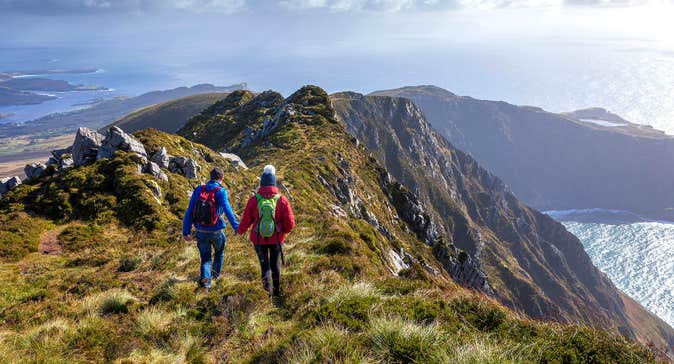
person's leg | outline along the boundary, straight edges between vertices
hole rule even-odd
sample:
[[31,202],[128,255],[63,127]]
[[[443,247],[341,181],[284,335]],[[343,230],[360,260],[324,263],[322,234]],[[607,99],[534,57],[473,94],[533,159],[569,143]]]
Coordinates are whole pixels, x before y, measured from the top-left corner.
[[271,293],[271,277],[269,257],[269,251],[268,246],[264,245],[255,245],[255,249],[259,260],[260,261],[262,282],[263,282],[263,286],[266,291]]
[[212,278],[217,279],[221,274],[222,267],[224,259],[224,251],[226,244],[226,237],[223,231],[218,234],[214,234],[212,241],[214,250],[214,254],[212,270]]
[[197,246],[199,250],[201,262],[200,271],[200,282],[202,286],[206,288],[210,288],[212,258],[211,257],[211,243],[208,235],[197,232],[196,236],[197,238]]
[[280,246],[276,245],[269,246],[270,254],[270,264],[271,272],[273,283],[273,296],[277,297],[280,296],[280,266],[279,262],[280,252]]

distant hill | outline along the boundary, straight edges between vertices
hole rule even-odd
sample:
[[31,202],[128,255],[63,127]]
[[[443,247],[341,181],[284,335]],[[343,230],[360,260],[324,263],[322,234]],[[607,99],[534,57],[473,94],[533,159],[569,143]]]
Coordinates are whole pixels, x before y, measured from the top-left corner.
[[171,133],[175,133],[192,117],[216,102],[226,97],[227,93],[207,93],[189,96],[146,107],[133,112],[116,121],[110,125],[118,126],[124,130],[129,132],[133,132],[147,128],[154,128]]
[[207,84],[196,85],[191,87],[181,87],[169,90],[148,92],[139,96],[128,98],[122,97],[104,101],[85,109],[69,112],[49,115],[27,123],[17,124],[12,123],[0,125],[0,138],[12,137],[22,135],[30,135],[34,137],[47,134],[51,136],[71,133],[81,126],[93,128],[99,128],[109,124],[138,109],[171,100],[197,94],[212,93],[224,93],[247,88],[245,82],[224,87]]
[[458,96],[446,90],[433,86],[416,86],[376,92],[372,95],[385,95],[409,98],[421,107],[429,122],[456,147],[469,153],[479,162],[504,180],[521,200],[541,210],[587,208],[601,208],[627,210],[650,217],[674,220],[674,155],[674,138],[650,127],[631,123],[603,109],[596,108],[561,114],[550,113],[538,108]]

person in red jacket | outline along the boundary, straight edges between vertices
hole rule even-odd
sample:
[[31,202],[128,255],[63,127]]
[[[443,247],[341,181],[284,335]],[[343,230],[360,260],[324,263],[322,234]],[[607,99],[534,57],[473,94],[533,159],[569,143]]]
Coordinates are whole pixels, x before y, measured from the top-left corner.
[[[280,297],[280,273],[279,258],[282,254],[282,245],[287,235],[291,232],[295,225],[294,216],[288,199],[284,196],[280,195],[276,183],[275,167],[271,165],[266,165],[261,176],[260,186],[256,194],[250,197],[236,233],[243,235],[252,226],[250,233],[250,240],[253,244],[260,263],[262,280],[264,288],[274,297]],[[272,222],[271,213],[272,208],[274,210]],[[266,218],[265,211],[270,211]]]

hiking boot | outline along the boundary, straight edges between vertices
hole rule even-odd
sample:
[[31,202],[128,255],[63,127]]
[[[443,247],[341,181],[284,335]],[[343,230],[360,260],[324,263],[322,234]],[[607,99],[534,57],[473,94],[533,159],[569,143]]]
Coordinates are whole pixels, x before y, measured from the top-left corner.
[[200,282],[201,287],[202,287],[208,290],[211,288],[211,280],[210,280],[207,278],[202,278]]

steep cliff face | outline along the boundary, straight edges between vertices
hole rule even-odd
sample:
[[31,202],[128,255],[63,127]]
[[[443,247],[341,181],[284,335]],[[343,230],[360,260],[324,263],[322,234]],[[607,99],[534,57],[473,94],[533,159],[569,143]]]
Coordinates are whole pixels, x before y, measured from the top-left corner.
[[[566,114],[554,114],[538,108],[517,106],[502,102],[487,101],[454,95],[450,92],[434,86],[417,86],[377,92],[372,94],[410,98],[419,106],[433,126],[454,145],[472,156],[480,163],[505,181],[522,201],[540,210],[588,208],[602,208],[626,210],[651,217],[674,220],[674,185],[668,182],[674,180],[674,138],[651,128],[630,123],[602,109],[588,109]],[[600,120],[599,123],[584,120]]]
[[[487,274],[487,281],[500,301],[533,317],[575,322],[579,321],[607,327],[616,327],[624,333],[640,335],[645,331],[630,322],[618,291],[608,278],[595,268],[578,239],[549,217],[520,203],[510,190],[496,177],[480,166],[473,158],[454,148],[430,126],[419,108],[409,99],[381,96],[365,96],[353,93],[339,93],[332,96],[332,102],[338,116],[356,138],[370,149],[378,160],[400,181],[418,194],[441,231],[452,239],[448,242],[467,252]],[[673,330],[651,315],[661,326],[663,340],[674,343]],[[436,257],[442,254],[436,250]]]

